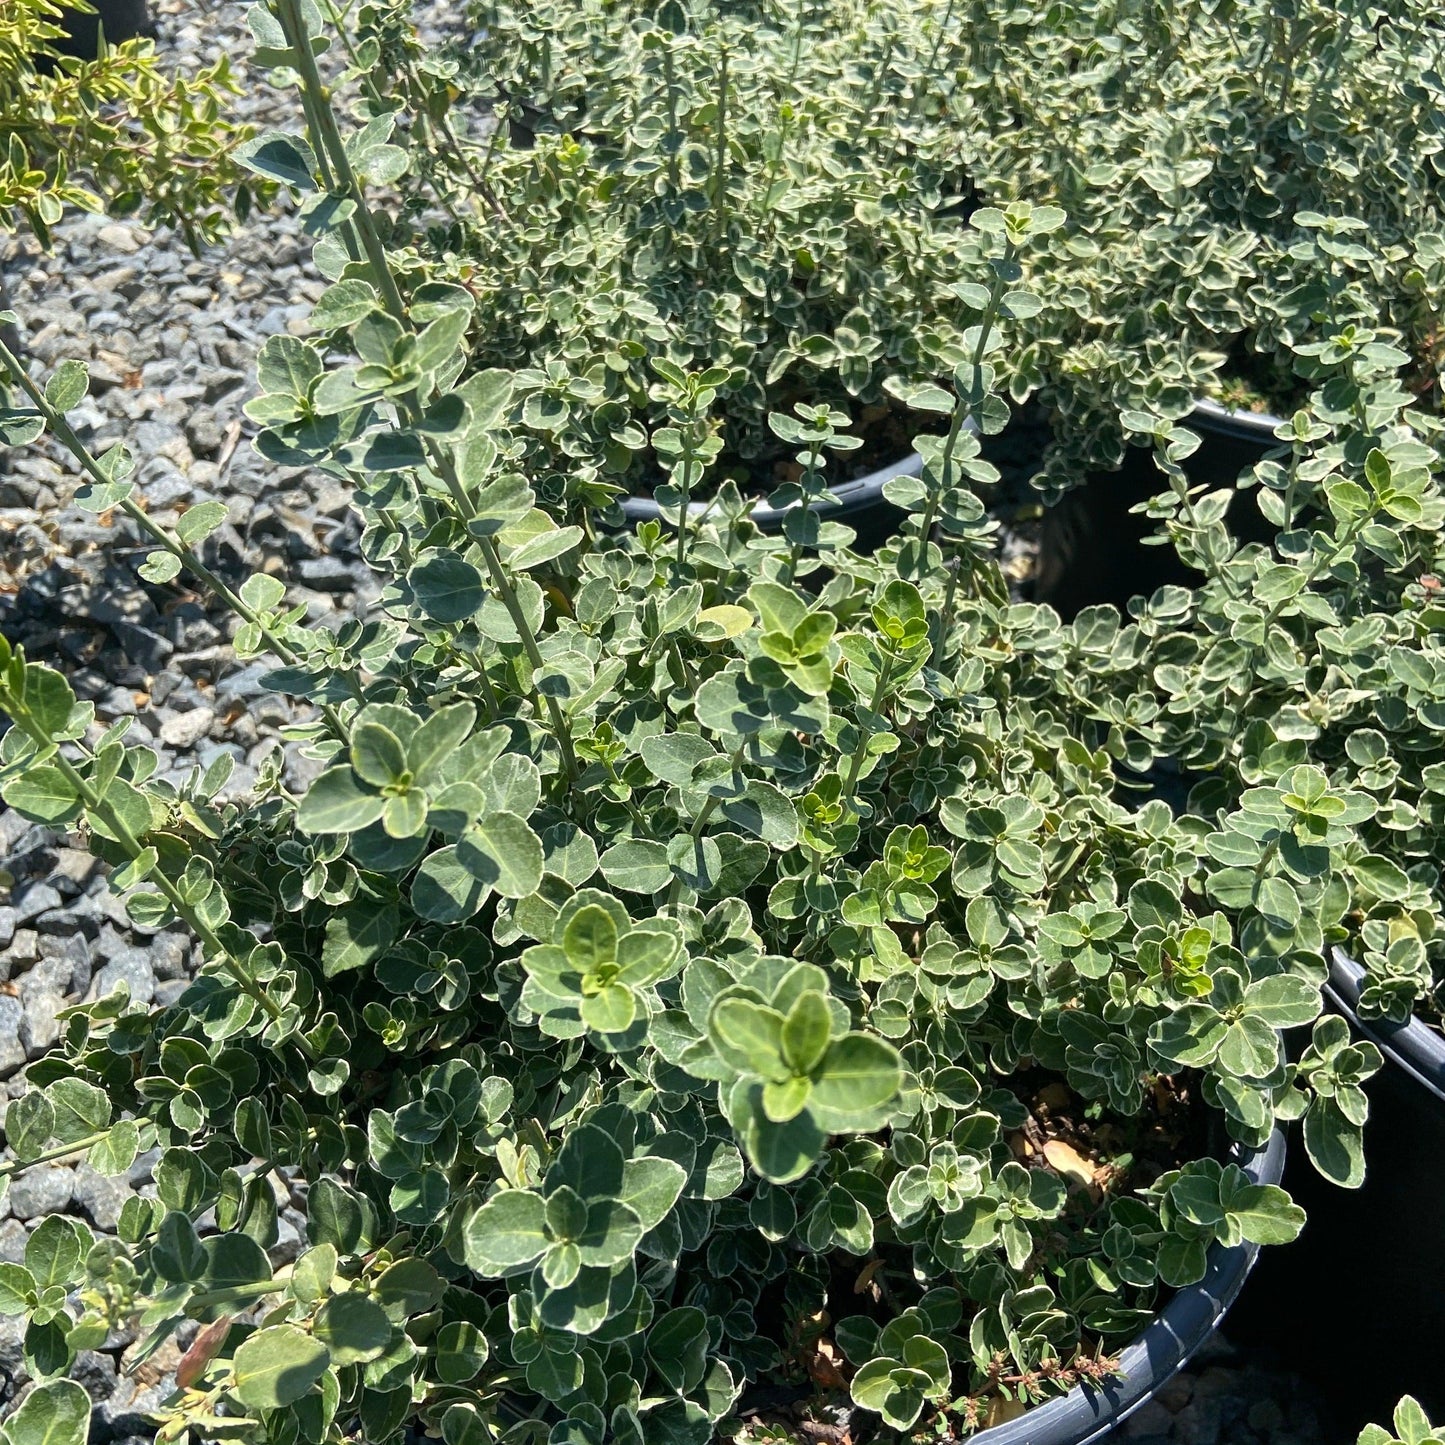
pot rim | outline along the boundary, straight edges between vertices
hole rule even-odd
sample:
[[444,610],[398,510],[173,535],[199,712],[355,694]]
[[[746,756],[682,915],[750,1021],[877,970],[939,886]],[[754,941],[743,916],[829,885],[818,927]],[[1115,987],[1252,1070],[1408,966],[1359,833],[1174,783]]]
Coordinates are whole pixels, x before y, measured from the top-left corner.
[[1383,1019],[1362,1019],[1356,1011],[1367,972],[1363,966],[1339,948],[1334,948],[1330,958],[1330,974],[1324,990],[1330,1001],[1349,1022],[1355,1031],[1376,1045],[1387,1060],[1399,1068],[1445,1107],[1445,1035],[1414,1016],[1402,1023]]
[[[831,500],[815,507],[821,517],[830,520],[844,518],[884,501],[883,484],[896,477],[918,477],[923,470],[923,458],[918,452],[911,452],[864,476],[830,485],[827,489]],[[665,521],[661,507],[653,498],[629,496],[619,503],[629,525],[647,521]],[[747,515],[764,532],[776,532],[781,528],[788,513],[802,504],[794,503],[784,508],[773,508],[760,499]],[[688,516],[695,521],[702,520],[715,510],[715,501],[692,501],[687,504]]]
[[1197,399],[1186,421],[1197,429],[1211,434],[1268,446],[1281,445],[1275,431],[1285,424],[1285,419],[1272,414],[1230,409],[1212,398],[1202,397]]
[[[1031,1408],[1023,1416],[970,1436],[968,1445],[1089,1445],[1106,1437],[1117,1424],[1153,1398],[1210,1337],[1241,1290],[1261,1247],[1247,1243],[1228,1248],[1216,1242],[1208,1252],[1206,1275],[1199,1283],[1178,1291],[1120,1356],[1120,1375],[1104,1385],[1080,1384],[1066,1395]],[[1286,1146],[1284,1130],[1278,1124],[1265,1145],[1257,1150],[1233,1143],[1224,1160],[1240,1164],[1253,1183],[1278,1184],[1283,1174]]]

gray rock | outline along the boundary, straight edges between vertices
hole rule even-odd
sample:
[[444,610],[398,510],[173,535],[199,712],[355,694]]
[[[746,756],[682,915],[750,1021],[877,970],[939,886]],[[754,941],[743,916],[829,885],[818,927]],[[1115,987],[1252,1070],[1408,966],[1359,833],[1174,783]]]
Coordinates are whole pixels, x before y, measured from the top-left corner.
[[22,1006],[19,999],[0,994],[0,1079],[6,1078],[26,1062],[26,1051],[20,1040],[20,1031],[23,1014]]
[[16,911],[11,905],[0,906],[0,949],[7,947],[13,938],[17,926]]
[[133,1192],[124,1176],[113,1177],[100,1174],[87,1163],[81,1162],[74,1170],[73,1193],[74,1204],[80,1208],[98,1230],[113,1232],[117,1228],[121,1209]]
[[349,592],[355,589],[357,580],[349,565],[339,558],[330,555],[302,560],[298,565],[297,572],[301,580],[310,588],[330,592]]
[[32,885],[19,895],[14,906],[14,920],[17,926],[30,922],[49,910],[62,906],[64,901],[55,887],[48,883],[41,882]]
[[23,1013],[20,1025],[20,1041],[29,1059],[34,1059],[54,1045],[59,1036],[60,1026],[57,1013],[65,1006],[64,990],[70,984],[71,966],[62,959],[44,959],[20,980],[19,989]]
[[158,1146],[138,1155],[126,1175],[126,1182],[134,1189],[140,1189],[151,1182],[154,1168],[161,1156],[162,1151]]
[[[13,1396],[29,1378],[24,1365],[23,1339],[26,1322],[22,1316],[0,1316],[0,1399],[5,1398],[7,1394]],[[3,1240],[5,1225],[0,1224],[0,1240]],[[6,1258],[1,1252],[0,1259]]]
[[12,1178],[9,1196],[10,1211],[17,1221],[37,1222],[49,1215],[65,1211],[73,1198],[74,1172],[69,1166],[51,1164],[38,1166],[18,1173]]
[[155,1422],[152,1417],[161,1410],[174,1387],[164,1383],[138,1388],[135,1382],[122,1376],[113,1394],[95,1409],[92,1429],[97,1425],[111,1438],[141,1436],[154,1439]]
[[215,714],[210,708],[200,708],[171,716],[161,723],[160,739],[169,746],[177,748],[190,748],[208,734],[215,719]]
[[92,1000],[107,997],[121,982],[127,985],[133,1002],[149,1004],[154,996],[155,979],[148,959],[142,950],[134,949],[123,956],[113,959],[95,974],[88,995]]
[[[67,936],[40,934],[38,941],[42,959],[61,959],[69,971],[69,978],[63,987],[67,994],[83,996],[89,985],[92,974],[91,947],[84,935],[77,933]],[[96,879],[91,887],[92,894],[106,888],[104,879]]]
[[277,1268],[295,1261],[302,1249],[302,1237],[294,1225],[286,1218],[278,1218],[277,1225],[278,1233],[276,1242],[269,1249],[268,1254],[271,1264]]
[[109,1355],[98,1351],[79,1351],[67,1377],[81,1385],[96,1405],[108,1400],[118,1384],[118,1373],[115,1360]]
[[[19,1219],[11,1218],[0,1222],[0,1262],[23,1264],[25,1248],[30,1233],[29,1229]],[[4,1320],[0,1318],[0,1327],[4,1324]],[[1,1369],[4,1361],[0,1361]]]
[[163,932],[155,935],[150,941],[149,955],[152,971],[158,981],[167,982],[182,978],[189,978],[191,971],[190,963],[191,943],[188,937],[173,932]]

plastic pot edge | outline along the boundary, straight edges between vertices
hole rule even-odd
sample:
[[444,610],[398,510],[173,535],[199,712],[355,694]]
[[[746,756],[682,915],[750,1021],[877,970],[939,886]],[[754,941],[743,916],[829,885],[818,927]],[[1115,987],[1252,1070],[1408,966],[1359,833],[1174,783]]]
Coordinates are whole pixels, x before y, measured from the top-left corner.
[[[867,475],[828,487],[832,505],[827,512],[819,511],[819,515],[828,520],[838,520],[883,502],[883,485],[894,477],[917,477],[923,470],[923,458],[915,451]],[[620,504],[627,521],[633,524],[646,521],[666,522],[659,504],[651,498],[627,497]],[[795,509],[798,504],[785,508],[773,508],[760,500],[751,510],[749,517],[763,532],[775,532],[781,528],[788,512]],[[694,520],[702,520],[715,509],[715,502],[688,502],[688,515]]]
[[1356,1032],[1375,1044],[1386,1058],[1430,1094],[1441,1108],[1445,1108],[1445,1035],[1414,1017],[1401,1024],[1381,1019],[1363,1020],[1356,1011],[1366,972],[1364,967],[1340,949],[1336,947],[1331,954],[1329,979],[1325,986],[1327,996]]
[[[1121,1355],[1119,1378],[1103,1387],[1078,1385],[1067,1395],[1032,1408],[1025,1415],[972,1436],[968,1445],[1089,1445],[1104,1438],[1123,1419],[1148,1402],[1211,1336],[1243,1286],[1260,1250],[1258,1245],[1244,1244],[1227,1248],[1217,1243],[1209,1250],[1206,1275],[1198,1284],[1179,1291]],[[1277,1127],[1265,1145],[1256,1151],[1236,1146],[1229,1157],[1240,1165],[1254,1183],[1278,1184],[1283,1174],[1286,1147],[1284,1129]]]
[[1196,401],[1192,410],[1185,421],[1197,430],[1270,448],[1280,444],[1274,432],[1285,423],[1280,417],[1267,413],[1232,410],[1209,398],[1201,398]]

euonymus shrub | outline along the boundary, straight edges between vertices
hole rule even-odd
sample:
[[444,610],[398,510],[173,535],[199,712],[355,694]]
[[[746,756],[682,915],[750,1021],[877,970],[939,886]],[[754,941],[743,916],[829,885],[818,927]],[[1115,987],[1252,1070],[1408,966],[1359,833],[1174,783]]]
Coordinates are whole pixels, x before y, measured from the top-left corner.
[[[368,620],[308,629],[276,580],[256,575],[234,592],[197,555],[220,510],[197,506],[168,534],[145,515],[124,445],[92,458],[64,420],[85,394],[84,368],[67,362],[42,386],[6,359],[29,404],[3,416],[11,440],[52,432],[85,470],[84,506],[125,515],[158,542],[144,575],[159,586],[185,568],[237,612],[236,653],[275,658],[270,684],[316,707],[291,738],[318,766],[299,796],[270,772],[244,802],[224,802],[224,762],[175,787],[121,721],[103,728],[58,672],[2,649],[0,793],[28,817],[87,835],[137,921],[188,925],[206,962],[174,1005],[147,1010],[118,992],[66,1011],[61,1039],[4,1117],[11,1173],[79,1151],[110,1173],[157,1146],[156,1198],[129,1200],[113,1239],[57,1216],[33,1232],[22,1263],[0,1265],[0,1309],[21,1317],[34,1392],[5,1428],[11,1445],[81,1440],[86,1410],[66,1370],[121,1323],[141,1328],[140,1361],[193,1321],[159,1435],[278,1442],[394,1439],[420,1425],[452,1445],[490,1440],[711,1441],[764,1399],[756,1387],[818,1375],[897,1432],[927,1416],[960,1433],[1109,1369],[1169,1289],[1202,1279],[1212,1246],[1293,1239],[1304,1216],[1278,1186],[1253,1182],[1234,1157],[1298,1116],[1322,1169],[1355,1183],[1364,1080],[1380,1059],[1320,1013],[1318,940],[1276,926],[1276,889],[1219,849],[1256,826],[1248,805],[1206,827],[1120,793],[1118,774],[1147,767],[1158,702],[1133,680],[1140,639],[1100,612],[1063,627],[1049,609],[1010,602],[971,482],[989,479],[974,430],[998,416],[992,326],[1035,217],[1025,205],[974,217],[995,264],[948,386],[910,393],[947,431],[921,440],[923,474],[889,484],[909,517],[895,542],[866,557],[805,487],[784,536],[760,537],[735,490],[699,525],[609,537],[542,503],[511,429],[517,378],[497,368],[465,377],[472,296],[394,270],[361,176],[373,131],[343,136],[316,69],[320,21],[296,0],[254,13],[265,62],[301,85],[310,132],[285,146],[314,160],[307,220],[339,267],[359,369],[326,345],[273,337],[262,358],[264,446],[348,480],[384,592]],[[1359,817],[1299,766],[1278,806],[1347,845]],[[276,1269],[277,1175],[306,1200],[306,1248]],[[805,473],[842,420],[809,406],[773,425],[803,445]],[[1294,1063],[1279,1030],[1315,1023]]]
[[1180,418],[1202,393],[1288,415],[1308,388],[1293,371],[1293,346],[1321,340],[1320,315],[1379,330],[1408,353],[1410,388],[1431,394],[1438,377],[1445,187],[1442,177],[1441,35],[1432,6],[1407,2],[1389,8],[1308,0],[1282,7],[1259,0],[1160,7],[1146,3],[1070,8],[980,1],[967,7],[975,41],[956,103],[971,119],[969,165],[981,194],[995,206],[1017,197],[1056,202],[1071,215],[1069,231],[1037,259],[1030,278],[1042,308],[1021,330],[1010,383],[1019,397],[1037,388],[1055,415],[1056,452],[1049,485],[1073,486],[1084,468],[1117,465],[1126,441],[1118,412],[1142,407]]
[[[965,41],[953,5],[933,0],[891,11],[854,3],[719,6],[688,0],[652,5],[590,2],[477,6],[477,37],[450,62],[424,53],[403,6],[363,6],[352,66],[365,125],[356,164],[412,196],[416,220],[389,228],[393,252],[412,280],[465,286],[478,304],[468,331],[468,368],[509,368],[527,427],[512,433],[542,487],[585,503],[660,481],[675,468],[656,436],[675,399],[653,366],[716,375],[702,419],[724,444],[721,468],[766,493],[793,455],[768,426],[768,414],[825,401],[850,415],[875,445],[858,463],[881,465],[905,450],[912,426],[891,421],[887,379],[947,376],[985,271],[969,229],[963,129],[952,110],[952,72]],[[344,343],[354,315],[338,295],[321,306],[315,319]],[[277,141],[262,161],[287,179],[311,165]],[[501,119],[487,138],[468,136],[465,114],[490,101]],[[328,274],[338,274],[347,258],[332,240],[321,252]]]
[[1344,321],[1294,349],[1296,372],[1310,388],[1305,403],[1277,432],[1278,447],[1242,478],[1279,534],[1273,548],[1237,544],[1224,524],[1231,493],[1191,494],[1180,465],[1199,440],[1163,414],[1125,413],[1130,431],[1153,447],[1170,487],[1149,505],[1171,543],[1208,579],[1192,593],[1173,588],[1136,607],[1134,679],[1153,715],[1136,714],[1155,754],[1175,760],[1198,782],[1190,809],[1215,825],[1234,809],[1237,817],[1208,848],[1221,866],[1207,885],[1216,902],[1269,893],[1271,929],[1320,953],[1339,945],[1367,967],[1361,1013],[1404,1021],[1414,1009],[1438,1019],[1445,901],[1440,865],[1445,776],[1440,760],[1445,701],[1442,527],[1445,510],[1440,484],[1439,421],[1402,383],[1410,358],[1369,330]]

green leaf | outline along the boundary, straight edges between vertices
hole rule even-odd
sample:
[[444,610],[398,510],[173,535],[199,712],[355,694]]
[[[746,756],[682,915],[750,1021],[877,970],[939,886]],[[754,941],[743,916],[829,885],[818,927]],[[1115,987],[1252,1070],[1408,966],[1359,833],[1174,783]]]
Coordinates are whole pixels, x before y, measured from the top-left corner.
[[676,973],[684,961],[681,947],[676,936],[665,928],[648,928],[644,926],[633,928],[619,940],[616,956],[617,967],[616,980],[633,987],[643,987]]
[[1251,1184],[1239,1189],[1225,1201],[1226,1212],[1246,1239],[1261,1245],[1290,1243],[1298,1236],[1305,1223],[1305,1211],[1293,1203],[1285,1190],[1275,1185]]
[[413,567],[407,575],[407,581],[422,612],[432,620],[444,623],[457,623],[473,617],[481,608],[487,597],[485,581],[480,570],[453,553],[438,553]]
[[637,997],[623,984],[610,984],[583,998],[579,1007],[582,1021],[589,1029],[602,1033],[622,1034],[631,1027],[637,1014]]
[[565,927],[562,939],[562,948],[569,962],[583,974],[594,974],[605,964],[614,962],[617,956],[618,928],[610,913],[599,905],[587,903],[572,916]]
[[596,1199],[588,1207],[586,1227],[576,1241],[584,1267],[603,1267],[620,1265],[631,1258],[644,1232],[640,1219],[629,1206],[616,1199]]
[[474,1323],[455,1321],[443,1326],[437,1335],[435,1360],[438,1377],[446,1384],[461,1384],[473,1379],[487,1362],[491,1350],[485,1335]]
[[383,787],[399,781],[408,770],[406,754],[397,736],[383,725],[370,721],[356,723],[352,731],[350,757],[353,770],[362,781],[377,787]]
[[30,1307],[31,1299],[35,1292],[35,1282],[29,1271],[19,1264],[8,1262],[0,1262],[0,1317],[13,1317],[25,1313]]
[[181,563],[179,558],[169,552],[158,549],[150,554],[137,570],[140,577],[146,581],[158,584],[166,584],[173,580],[181,572]]
[[66,359],[61,361],[46,383],[44,393],[46,400],[54,409],[62,414],[69,412],[84,398],[88,389],[88,372],[84,362],[72,359]]
[[207,1259],[205,1249],[187,1215],[179,1211],[170,1211],[163,1220],[151,1253],[152,1263],[160,1277],[175,1283],[194,1283],[200,1281],[206,1271]]
[[521,899],[536,891],[541,882],[543,869],[543,852],[541,840],[524,819],[510,812],[502,811],[484,816],[468,830],[457,846],[459,861],[475,878],[491,887],[504,898]]
[[781,790],[768,783],[753,781],[748,783],[744,797],[721,802],[718,811],[732,823],[777,848],[786,849],[796,846],[798,839],[798,818],[794,805]]
[[463,1257],[468,1267],[480,1275],[497,1276],[532,1264],[543,1254],[549,1242],[546,1230],[544,1200],[531,1190],[509,1189],[495,1195],[470,1214],[463,1226]]
[[831,1018],[826,997],[818,990],[805,990],[795,1001],[784,1021],[781,1033],[781,1046],[784,1059],[795,1072],[802,1075],[810,1075],[824,1056],[831,1035]]
[[329,978],[341,973],[365,967],[376,959],[396,940],[400,927],[400,912],[396,904],[380,899],[362,897],[354,900],[329,917],[326,924],[321,959],[323,975]]
[[681,1394],[694,1390],[706,1374],[709,1342],[706,1313],[697,1307],[686,1306],[667,1310],[646,1334],[646,1350],[649,1359],[670,1388]]
[[392,1325],[381,1305],[355,1289],[330,1297],[317,1314],[313,1330],[314,1337],[328,1348],[333,1365],[344,1366],[377,1358],[385,1352],[392,1339]]
[[902,1065],[897,1050],[877,1037],[860,1033],[849,1033],[831,1043],[814,1078],[809,1110],[828,1131],[849,1130],[866,1131],[878,1127],[895,1098],[902,1083]]
[[50,764],[40,764],[31,767],[5,784],[0,793],[6,804],[33,821],[48,824],[67,823],[79,817],[82,807],[79,795],[70,781],[58,767]]
[[312,326],[318,330],[332,330],[353,325],[378,306],[378,299],[374,288],[364,280],[349,278],[334,283],[323,293],[313,309],[309,319]]
[[191,547],[202,541],[227,520],[228,510],[224,504],[216,501],[207,501],[187,508],[181,515],[176,524],[176,531],[182,542]]
[[628,839],[606,850],[599,859],[599,868],[609,884],[622,891],[650,894],[658,892],[669,885],[672,875],[665,844],[651,840]]
[[90,1148],[87,1161],[97,1173],[110,1177],[122,1175],[131,1167],[139,1151],[140,1132],[138,1124],[132,1120],[121,1120],[112,1125],[106,1137]]
[[648,1156],[625,1161],[620,1199],[638,1216],[644,1230],[651,1230],[661,1223],[678,1199],[688,1178],[687,1170],[672,1160]]
[[379,794],[365,790],[349,765],[344,764],[327,769],[311,784],[296,813],[297,826],[305,833],[349,833],[358,831],[381,818],[386,800]]
[[306,1395],[327,1370],[329,1358],[326,1346],[294,1325],[280,1324],[261,1329],[242,1342],[233,1356],[231,1389],[248,1409],[262,1411],[284,1408]]
[[76,1221],[60,1215],[50,1215],[39,1224],[26,1241],[24,1252],[24,1265],[40,1289],[58,1285],[70,1290],[76,1283],[80,1262],[89,1246],[89,1234]]
[[476,716],[475,706],[466,702],[458,702],[442,708],[429,717],[413,735],[406,745],[406,763],[419,783],[426,784],[444,766],[453,753],[472,732]]
[[31,1090],[8,1104],[4,1117],[7,1144],[16,1159],[22,1163],[33,1159],[43,1152],[54,1132],[56,1120],[54,1107],[46,1094],[38,1090]]
[[441,923],[456,923],[475,915],[492,891],[490,884],[464,863],[458,845],[446,845],[424,859],[413,878],[410,897],[413,910],[424,919]]
[[1333,1099],[1320,1097],[1311,1102],[1305,1115],[1303,1131],[1304,1143],[1310,1159],[1324,1177],[1345,1188],[1358,1188],[1363,1184],[1366,1173],[1360,1127],[1346,1119]]
[[1319,1014],[1322,1006],[1318,987],[1297,975],[1285,974],[1262,979],[1250,984],[1245,993],[1244,1006],[1251,1015],[1275,1029],[1311,1023]]
[[90,1420],[91,1401],[83,1387],[73,1381],[60,1380],[37,1384],[1,1428],[10,1445],[86,1445]]
[[787,1072],[783,1062],[782,1041],[783,1015],[776,1010],[743,998],[723,997],[716,1001],[708,1017],[708,1033],[715,1049],[729,1065],[741,1073],[767,1079],[784,1077]]
[[316,189],[314,156],[309,146],[302,138],[271,131],[244,142],[233,152],[240,164],[264,176],[280,181],[298,191],[312,191]]

